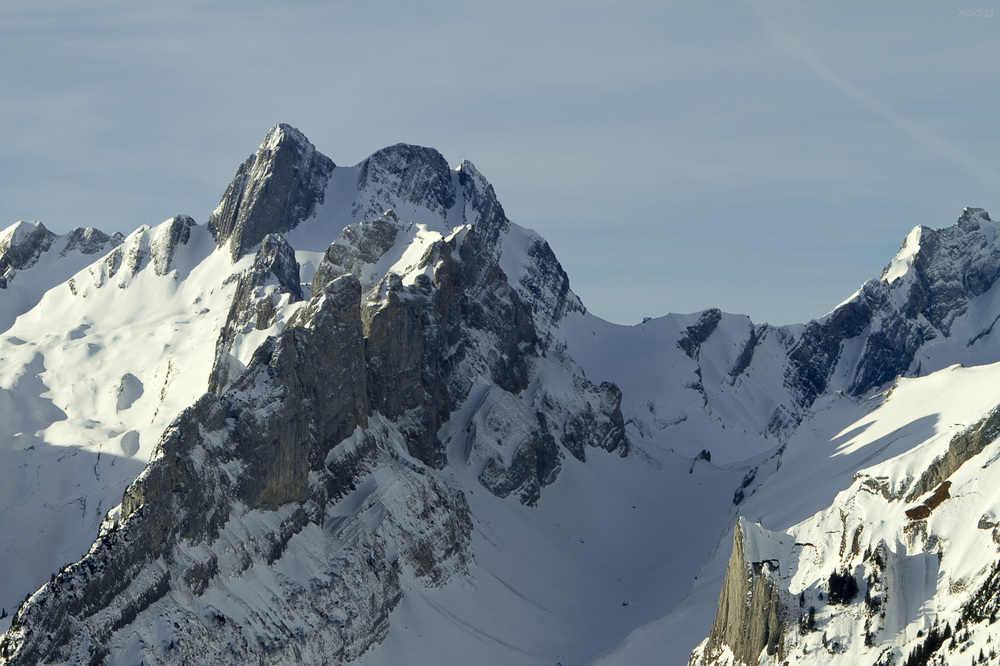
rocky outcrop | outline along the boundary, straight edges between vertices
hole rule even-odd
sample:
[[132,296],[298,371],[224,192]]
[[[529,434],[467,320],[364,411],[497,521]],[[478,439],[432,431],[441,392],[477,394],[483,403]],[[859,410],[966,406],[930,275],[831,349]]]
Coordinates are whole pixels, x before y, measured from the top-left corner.
[[[981,209],[968,208],[953,227],[937,230],[919,227],[909,234],[896,258],[885,268],[880,279],[866,282],[855,296],[825,317],[807,324],[789,354],[785,380],[799,405],[806,408],[821,394],[827,391],[835,373],[850,378],[844,392],[860,397],[900,377],[925,372],[935,368],[922,368],[916,360],[925,343],[950,337],[953,322],[968,311],[970,303],[989,289],[1000,275],[1000,242],[988,214]],[[850,359],[841,358],[845,343],[860,340],[860,353]],[[740,365],[745,368],[748,364],[744,358]]]
[[907,495],[905,501],[911,502],[942,484],[967,461],[980,453],[1000,435],[1000,407],[997,407],[977,423],[957,434],[950,441],[947,451],[941,456],[937,457],[921,475]]
[[716,329],[722,317],[721,311],[717,309],[710,309],[702,313],[695,324],[686,328],[685,333],[677,343],[689,358],[697,360],[701,346]]
[[[456,201],[452,172],[445,158],[436,149],[400,143],[378,151],[361,163],[357,186],[359,191],[372,193],[369,200],[358,203],[352,212],[354,218],[371,219],[379,215],[388,207],[406,204],[425,209],[445,217]],[[386,198],[391,198],[393,202],[390,206],[386,205]]]
[[[435,474],[396,462],[393,443],[401,434],[384,419],[370,428],[358,281],[349,275],[327,284],[281,335],[259,349],[247,372],[223,396],[206,395],[166,431],[155,460],[127,491],[120,508],[86,557],[57,575],[19,611],[1,649],[10,664],[59,663],[69,661],[96,663],[136,642],[148,662],[173,663],[244,660],[335,662],[354,658],[386,633],[389,613],[400,598],[399,574],[406,571],[429,586],[442,584],[468,565],[471,525],[464,499],[447,488]],[[262,590],[248,597],[242,590],[257,583]],[[395,479],[384,489],[374,480],[380,476]],[[345,513],[342,500],[359,506]],[[365,478],[371,487],[358,494]]]
[[19,222],[6,231],[4,237],[0,239],[0,288],[6,289],[9,281],[13,278],[17,271],[27,269],[36,263],[41,254],[47,251],[58,236],[50,231],[40,222]]
[[60,251],[60,256],[65,256],[73,252],[78,252],[84,255],[93,255],[105,250],[109,245],[114,246],[120,244],[125,238],[118,232],[110,236],[94,228],[81,228],[77,227],[66,236],[64,248]]
[[385,280],[385,297],[366,304],[364,314],[373,408],[392,419],[404,417],[405,422],[419,425],[407,445],[410,453],[432,467],[442,467],[446,461],[445,449],[436,436],[439,427],[466,397],[476,377],[482,377],[513,394],[527,387],[528,373],[527,358],[535,353],[536,340],[530,313],[494,262],[489,261],[480,243],[476,227],[463,236],[432,244],[418,266],[434,266],[433,278],[415,280],[412,286],[403,285],[398,277],[390,275]]
[[280,124],[271,129],[258,150],[242,164],[208,223],[219,247],[231,242],[230,249],[234,261],[243,256],[263,240],[267,234],[288,232],[313,214],[317,205],[323,203],[325,188],[335,166],[331,160],[317,151],[301,132],[285,124]]
[[920,226],[919,235],[911,234],[919,246],[912,258],[912,269],[899,279],[902,287],[906,287],[906,299],[902,307],[903,316],[913,319],[922,316],[945,337],[949,336],[951,323],[965,311],[970,300],[986,292],[1000,275],[1000,245],[993,232],[993,222],[985,210],[978,208],[966,208],[954,226],[938,230]]
[[165,224],[157,228],[157,233],[150,239],[150,255],[157,275],[167,275],[173,267],[173,257],[179,245],[186,245],[189,241],[192,228],[197,225],[191,217],[184,215],[179,215],[172,218]]
[[[0,313],[0,328],[4,327],[3,321],[13,322],[16,316],[28,310],[47,290],[65,280],[85,265],[91,256],[104,252],[121,244],[125,238],[119,233],[110,236],[93,228],[76,228],[67,234],[59,236],[50,231],[40,222],[19,222],[4,230],[0,230],[0,289],[10,289],[15,276],[20,272],[34,269],[35,277],[21,288],[14,291],[16,295],[4,304],[9,308],[5,314]],[[39,268],[39,260],[49,252],[56,254],[45,262],[43,267]]]
[[[95,287],[103,287],[113,281],[120,288],[127,288],[141,271],[151,265],[156,275],[165,277],[175,270],[175,256],[179,248],[189,243],[192,231],[198,225],[190,216],[178,215],[154,227],[143,226],[124,239],[119,234],[109,237],[107,241],[114,249],[100,261],[90,265],[87,270]],[[99,238],[95,233],[72,233],[68,244],[84,242],[88,250],[101,251],[91,244]],[[172,277],[179,280],[182,276],[176,273]],[[75,278],[70,289],[76,289]]]
[[562,456],[555,439],[549,431],[544,414],[540,411],[537,415],[538,423],[515,450],[509,465],[505,465],[502,456],[491,456],[479,477],[479,481],[485,488],[498,497],[506,497],[515,493],[522,503],[531,506],[536,504],[540,498],[542,487],[549,485],[555,481],[561,469]]
[[732,554],[728,564],[716,615],[709,637],[692,656],[688,666],[705,666],[716,663],[725,650],[732,653],[732,663],[756,666],[764,653],[780,662],[783,657],[783,634],[786,629],[787,603],[783,602],[782,595],[777,579],[777,573],[782,564],[778,559],[762,559],[752,562],[747,559],[747,535],[742,521],[735,526]]
[[[409,276],[390,272],[375,281],[371,271],[396,244],[400,234],[413,234],[413,227],[389,211],[375,220],[347,227],[327,252],[313,282],[313,290],[321,287],[323,281],[349,271],[360,275],[369,292],[363,311],[372,410],[396,421],[407,436],[407,452],[436,469],[447,464],[447,449],[437,433],[469,396],[475,382],[486,382],[511,396],[526,391],[534,369],[532,360],[543,348],[537,332],[545,329],[499,265],[495,243],[503,243],[491,223],[476,218],[475,223],[428,245]],[[539,395],[527,407],[519,407],[518,418],[541,425],[512,452],[481,449],[485,466],[481,481],[500,497],[516,492],[523,502],[536,503],[540,488],[555,480],[563,449],[583,461],[590,446],[625,453],[627,449],[618,388],[610,384],[594,387],[577,368],[569,395]],[[476,432],[484,437],[488,429],[482,425]]]
[[313,278],[312,291],[320,289],[328,282],[338,276],[347,273],[355,274],[362,281],[363,287],[369,289],[375,285],[370,275],[371,271],[365,268],[373,265],[392,248],[398,234],[404,226],[390,208],[374,219],[349,226],[342,231],[338,240],[329,246]]
[[522,297],[531,307],[540,341],[547,347],[552,343],[551,329],[569,313],[587,311],[580,300],[571,290],[569,279],[548,243],[538,235],[530,235],[525,256],[527,260],[519,275],[509,277],[517,279],[515,285]]
[[292,248],[280,235],[270,234],[263,239],[252,265],[240,276],[227,318],[216,345],[216,356],[209,380],[208,391],[220,394],[245,370],[245,365],[232,354],[237,341],[252,330],[268,330],[275,324],[278,308],[281,303],[294,303],[302,300],[299,266]]

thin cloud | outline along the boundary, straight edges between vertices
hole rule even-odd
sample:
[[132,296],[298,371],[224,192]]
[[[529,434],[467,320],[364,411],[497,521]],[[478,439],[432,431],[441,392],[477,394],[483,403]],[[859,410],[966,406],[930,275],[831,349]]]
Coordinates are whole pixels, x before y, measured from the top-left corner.
[[772,43],[778,48],[803,63],[821,78],[847,96],[892,125],[909,138],[940,156],[960,166],[982,183],[992,187],[1000,181],[1000,170],[969,154],[924,126],[900,114],[884,102],[863,91],[842,76],[817,55],[796,35],[784,29],[756,4],[752,3],[753,8],[765,29]]

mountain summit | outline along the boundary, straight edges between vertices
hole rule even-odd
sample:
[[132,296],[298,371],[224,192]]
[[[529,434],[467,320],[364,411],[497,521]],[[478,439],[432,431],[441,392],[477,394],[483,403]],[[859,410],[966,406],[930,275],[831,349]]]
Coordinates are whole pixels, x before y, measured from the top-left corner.
[[469,663],[683,663],[899,663],[917,649],[949,663],[971,647],[987,646],[995,613],[1000,496],[995,493],[998,337],[996,224],[981,209],[967,209],[953,228],[916,228],[884,271],[827,316],[800,326],[774,327],[715,310],[652,319],[633,327],[612,325],[587,312],[544,238],[508,220],[489,181],[467,160],[454,169],[433,149],[397,143],[350,167],[336,166],[297,130],[279,124],[240,168],[205,226],[183,215],[121,237],[90,230],[59,237],[35,222],[0,231],[4,327],[0,339],[0,550],[11,572],[0,580],[1,619],[3,663]]

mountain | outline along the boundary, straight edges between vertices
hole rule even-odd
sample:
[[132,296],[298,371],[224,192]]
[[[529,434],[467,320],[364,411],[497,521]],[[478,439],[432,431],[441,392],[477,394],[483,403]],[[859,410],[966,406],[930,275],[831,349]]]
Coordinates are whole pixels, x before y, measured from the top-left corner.
[[655,318],[627,328],[589,314],[544,238],[509,221],[489,182],[467,160],[454,169],[433,149],[401,144],[382,149],[354,167],[337,166],[296,129],[279,124],[241,167],[204,225],[182,215],[124,236],[83,229],[58,237],[39,223],[19,223],[0,233],[4,330],[0,337],[0,549],[8,570],[0,580],[3,663],[393,663],[464,664],[639,663],[902,663],[913,656],[963,664],[992,646],[1000,547],[998,376],[1000,241],[986,211],[968,208],[951,228],[915,228],[885,270],[827,316],[803,325],[775,327],[716,310]]

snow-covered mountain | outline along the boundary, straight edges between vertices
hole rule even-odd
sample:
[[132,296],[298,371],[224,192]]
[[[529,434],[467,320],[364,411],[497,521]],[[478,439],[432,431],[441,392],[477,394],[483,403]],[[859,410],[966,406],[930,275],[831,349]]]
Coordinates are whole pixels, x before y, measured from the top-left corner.
[[827,316],[800,326],[773,327],[713,309],[618,327],[588,313],[544,239],[508,220],[491,186],[469,161],[453,168],[433,149],[400,144],[383,149],[354,167],[337,166],[295,129],[279,124],[243,165],[204,225],[184,215],[121,237],[87,229],[57,237],[38,223],[19,223],[0,233],[0,555],[7,566],[0,580],[0,658],[6,663],[324,663],[397,664],[882,663],[963,663],[991,656],[1000,576],[1000,381],[1000,238],[986,211],[968,208],[951,228],[914,228],[885,270]]

